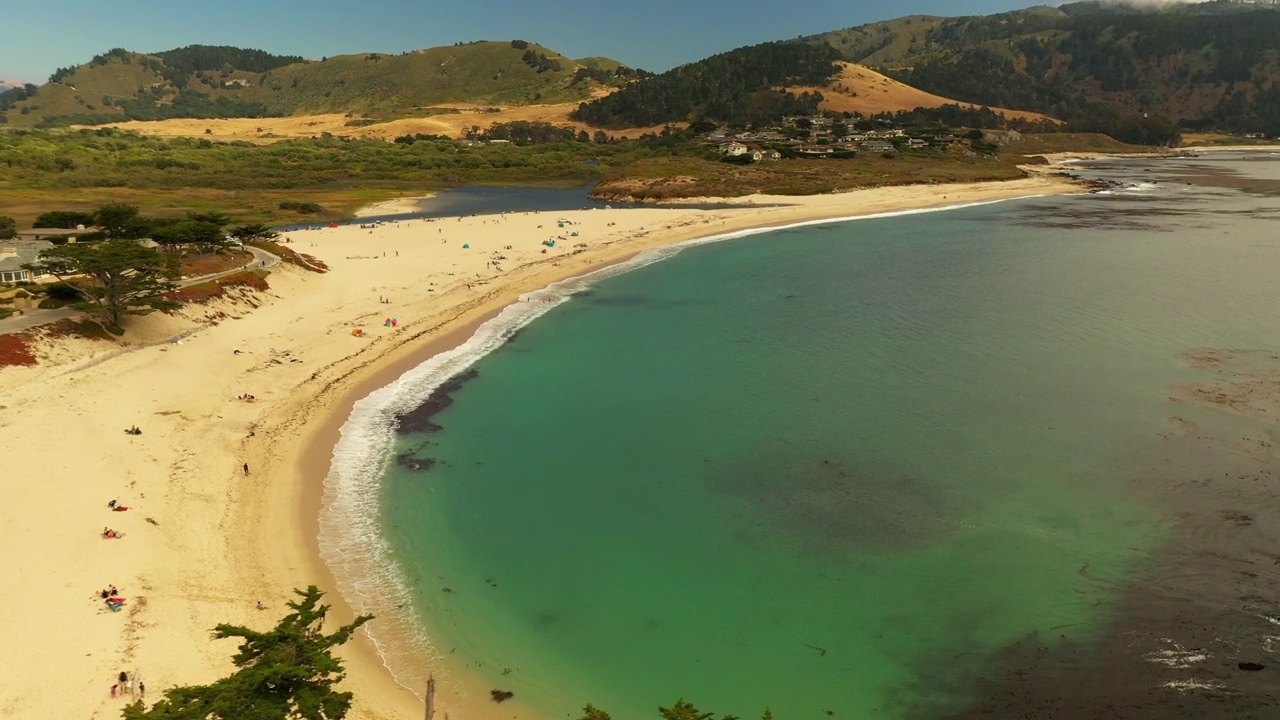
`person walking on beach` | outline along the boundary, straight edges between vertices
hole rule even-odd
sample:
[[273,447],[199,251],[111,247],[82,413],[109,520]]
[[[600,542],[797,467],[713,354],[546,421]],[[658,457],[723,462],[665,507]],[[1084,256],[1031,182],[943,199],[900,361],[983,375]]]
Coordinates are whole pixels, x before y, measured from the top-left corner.
[[247,462],[243,464],[243,469],[244,475],[248,476],[250,473],[249,465]]

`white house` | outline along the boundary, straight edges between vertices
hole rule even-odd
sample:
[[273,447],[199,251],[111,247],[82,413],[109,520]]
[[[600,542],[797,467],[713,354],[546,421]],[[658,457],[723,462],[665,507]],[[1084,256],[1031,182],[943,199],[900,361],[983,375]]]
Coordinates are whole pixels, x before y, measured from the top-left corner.
[[36,282],[44,281],[49,276],[35,276],[29,271],[20,266],[35,262],[38,258],[40,251],[53,247],[51,243],[41,240],[34,241],[14,240],[0,241],[0,283],[10,284]]
[[729,142],[720,146],[720,151],[726,155],[731,156],[741,156],[747,153],[749,148],[744,144],[737,142]]

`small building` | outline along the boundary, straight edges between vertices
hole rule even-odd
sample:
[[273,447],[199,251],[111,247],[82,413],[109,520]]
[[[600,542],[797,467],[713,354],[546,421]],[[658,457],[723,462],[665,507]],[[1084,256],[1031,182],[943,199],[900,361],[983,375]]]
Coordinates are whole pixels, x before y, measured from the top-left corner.
[[75,242],[75,235],[97,232],[97,228],[85,228],[81,226],[76,229],[46,228],[35,228],[17,231],[16,240],[29,242],[40,241],[46,241],[51,239],[64,237],[68,238],[68,242]]
[[0,241],[0,283],[11,284],[41,282],[50,276],[35,275],[30,271],[22,268],[22,265],[36,262],[41,251],[53,247],[52,243],[42,240],[14,240]]
[[724,154],[732,157],[741,156],[747,153],[749,148],[744,144],[735,141],[723,144],[719,149]]
[[883,140],[869,140],[861,144],[861,149],[867,152],[874,153],[894,152],[896,149],[893,143]]
[[782,157],[780,152],[774,149],[764,150],[762,154],[763,155],[762,159],[767,160],[778,160]]
[[928,143],[925,139],[919,138],[909,138],[907,141],[907,147],[914,149],[927,147]]

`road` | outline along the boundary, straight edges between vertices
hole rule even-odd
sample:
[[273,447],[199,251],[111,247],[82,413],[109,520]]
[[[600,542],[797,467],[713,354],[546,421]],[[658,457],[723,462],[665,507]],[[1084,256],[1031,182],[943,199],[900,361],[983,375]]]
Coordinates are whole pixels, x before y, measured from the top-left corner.
[[[33,309],[23,311],[23,314],[0,320],[0,334],[6,334],[20,332],[42,325],[54,323],[64,319],[79,317],[83,313],[67,308]],[[273,254],[257,248],[247,246],[243,248],[253,254],[254,261],[235,269],[201,276],[177,282],[179,289],[229,276],[246,270],[265,269],[278,265],[281,259]]]

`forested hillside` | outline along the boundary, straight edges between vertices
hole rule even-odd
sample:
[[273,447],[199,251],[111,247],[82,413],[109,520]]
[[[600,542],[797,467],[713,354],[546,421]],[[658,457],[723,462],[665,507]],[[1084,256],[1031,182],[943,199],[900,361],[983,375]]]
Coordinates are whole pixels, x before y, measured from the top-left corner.
[[574,119],[603,127],[632,127],[705,119],[726,122],[749,122],[791,114],[807,114],[815,112],[822,97],[815,93],[790,93],[786,87],[824,85],[839,72],[837,51],[825,45],[774,42],[732,50],[633,83],[610,95],[582,104],[573,115]]
[[537,44],[518,40],[505,42],[477,42],[390,55],[371,53],[331,57],[315,61],[232,47],[196,45],[147,55],[116,49],[94,57],[88,64],[58,69],[34,95],[21,88],[9,93],[0,118],[18,127],[105,123],[133,119],[262,117],[321,112],[411,114],[424,106],[447,102],[505,104],[567,102],[585,99],[601,86],[622,84],[643,73],[606,58],[591,58],[580,63]]
[[1267,7],[1214,2],[1199,4],[1138,7],[1118,4],[1078,3],[1055,8],[1039,7],[992,16],[953,18],[911,17],[823,34],[805,40],[836,48],[846,60],[872,65],[903,82],[926,91],[969,102],[1038,111],[1090,129],[1112,132],[1121,125],[1137,126],[1144,120],[1191,128],[1280,133],[1280,11]]

